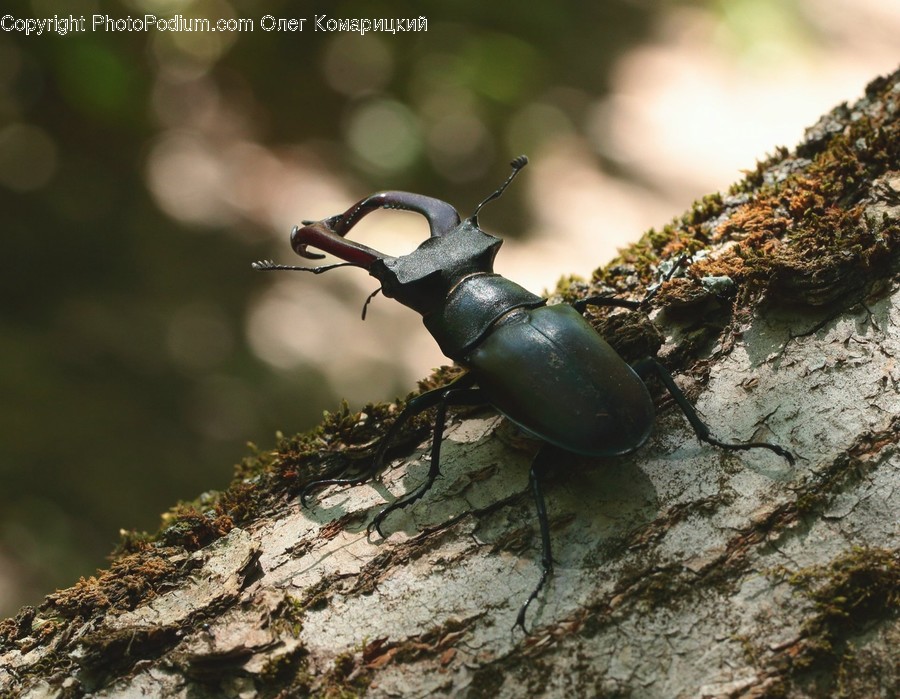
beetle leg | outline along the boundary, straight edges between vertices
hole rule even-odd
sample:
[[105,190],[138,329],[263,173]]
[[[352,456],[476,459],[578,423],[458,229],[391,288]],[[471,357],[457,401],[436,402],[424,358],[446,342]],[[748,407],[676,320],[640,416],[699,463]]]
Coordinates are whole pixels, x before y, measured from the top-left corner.
[[670,269],[663,275],[661,280],[650,287],[640,303],[641,307],[646,307],[647,305],[659,291],[665,282],[669,281],[685,263],[688,259],[688,255],[682,253],[673,261]]
[[588,305],[620,307],[636,310],[646,308],[665,282],[670,280],[683,265],[687,259],[687,255],[680,255],[672,264],[671,268],[664,274],[660,282],[652,286],[640,301],[621,299],[611,295],[597,295],[576,301],[572,305],[578,312],[583,314]]
[[637,310],[641,308],[643,301],[635,301],[626,299],[622,299],[609,295],[599,295],[581,299],[571,304],[579,313],[583,314],[588,305],[597,306],[610,306],[627,308],[633,310]]
[[398,509],[404,508],[421,498],[432,486],[440,472],[440,455],[447,410],[449,405],[479,405],[487,402],[479,388],[451,388],[442,389],[439,397],[433,431],[430,463],[426,481],[412,492],[390,504],[379,512],[368,527],[369,532],[376,531],[380,536],[384,537],[381,526],[385,518],[392,512]]
[[732,450],[747,450],[757,448],[767,449],[785,458],[793,466],[795,462],[793,455],[785,449],[777,445],[765,442],[730,443],[720,441],[711,436],[709,427],[700,419],[695,410],[664,366],[654,358],[647,358],[634,364],[633,368],[642,378],[652,372],[658,377],[683,412],[693,428],[698,439],[722,448]]
[[443,398],[443,394],[451,389],[469,387],[474,384],[474,378],[469,374],[465,374],[449,384],[423,393],[409,400],[400,414],[393,422],[384,436],[380,441],[370,466],[359,475],[351,478],[324,479],[314,481],[305,486],[300,495],[301,503],[305,506],[309,506],[307,501],[312,491],[331,485],[345,485],[350,486],[362,484],[373,479],[376,473],[382,469],[386,453],[407,422],[416,415],[439,404]]
[[532,601],[537,597],[553,570],[553,563],[549,524],[545,502],[540,482],[542,471],[543,459],[555,449],[545,444],[538,453],[532,463],[529,476],[529,483],[536,507],[541,535],[542,551],[541,563],[542,571],[541,576],[537,585],[519,610],[515,624],[527,635],[528,631],[525,626],[525,618],[527,610]]

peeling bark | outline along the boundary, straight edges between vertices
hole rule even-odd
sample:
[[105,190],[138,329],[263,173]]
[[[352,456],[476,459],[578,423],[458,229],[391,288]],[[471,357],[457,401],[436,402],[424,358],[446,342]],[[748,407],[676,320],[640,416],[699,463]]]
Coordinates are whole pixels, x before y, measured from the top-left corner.
[[[897,695],[900,592],[900,391],[900,290],[897,259],[900,237],[900,72],[871,84],[863,101],[826,114],[793,153],[779,152],[728,194],[705,199],[673,226],[651,232],[592,282],[560,286],[563,301],[604,288],[636,293],[648,280],[650,264],[685,251],[693,257],[690,272],[662,288],[653,320],[663,335],[660,353],[720,439],[775,442],[798,456],[794,467],[768,451],[728,453],[697,441],[682,415],[662,404],[653,437],[637,454],[615,459],[568,458],[559,464],[545,486],[556,560],[554,574],[529,613],[530,636],[512,629],[518,610],[540,575],[540,543],[526,475],[536,447],[490,410],[457,413],[445,433],[441,478],[424,499],[386,519],[384,540],[366,535],[366,525],[380,506],[421,483],[428,465],[422,422],[397,445],[399,453],[376,483],[347,489],[329,489],[307,510],[292,496],[318,473],[364,462],[396,406],[370,406],[365,415],[337,415],[317,433],[291,439],[243,463],[230,490],[169,515],[169,525],[153,538],[128,537],[112,570],[48,597],[44,605],[0,623],[0,697],[92,697],[467,696],[799,697]],[[655,344],[625,313],[592,318],[627,357]]]

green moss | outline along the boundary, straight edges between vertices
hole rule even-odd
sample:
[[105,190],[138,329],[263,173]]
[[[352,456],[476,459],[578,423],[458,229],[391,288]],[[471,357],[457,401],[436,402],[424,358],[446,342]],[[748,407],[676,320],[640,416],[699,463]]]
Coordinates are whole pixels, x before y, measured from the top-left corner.
[[725,209],[721,194],[716,193],[704,196],[701,200],[695,201],[691,208],[682,218],[683,224],[688,227],[699,225],[719,216]]
[[474,670],[469,688],[469,696],[473,699],[491,699],[497,696],[504,683],[504,677],[502,672],[489,663]]
[[827,565],[807,568],[790,575],[787,581],[813,602],[812,613],[802,626],[803,641],[792,657],[791,672],[797,682],[817,682],[817,688],[832,696],[852,696],[842,692],[841,685],[851,677],[856,655],[853,640],[874,625],[896,619],[900,610],[900,551],[879,548],[855,547]]
[[210,499],[214,500],[207,509],[198,507],[196,503],[180,503],[162,517],[163,527],[156,538],[168,546],[177,546],[189,551],[197,551],[229,533],[234,526],[232,518],[222,510],[218,494],[213,494]]
[[654,279],[660,261],[682,254],[693,255],[712,246],[732,245],[710,257],[694,260],[685,279],[673,279],[655,300],[662,307],[695,305],[710,296],[699,288],[702,277],[728,277],[735,284],[739,299],[777,296],[781,303],[793,301],[810,305],[822,305],[860,291],[871,278],[884,274],[900,246],[900,224],[885,220],[874,226],[862,219],[869,183],[900,163],[900,127],[895,119],[900,106],[900,93],[892,90],[893,82],[876,81],[867,98],[854,112],[843,106],[828,117],[828,126],[799,147],[795,155],[782,148],[746,174],[744,180],[733,186],[725,198],[715,193],[695,202],[688,212],[660,230],[650,229],[638,242],[621,251],[614,261],[594,273],[591,288],[577,288],[574,282],[556,290],[566,301],[575,292],[587,295],[610,289],[638,298]]
[[73,587],[48,595],[41,608],[42,612],[48,612],[67,619],[77,618],[88,619],[102,612],[111,611],[129,611],[157,595],[158,590],[179,574],[178,566],[172,562],[172,557],[177,553],[177,549],[158,548],[125,556],[113,562],[108,570],[101,571],[95,576],[80,579]]
[[[322,424],[313,430],[290,438],[279,437],[275,450],[262,451],[250,444],[251,453],[235,468],[235,479],[225,491],[208,491],[192,502],[180,503],[162,516],[162,525],[157,533],[123,531],[109,569],[48,596],[33,630],[23,616],[5,621],[0,629],[0,646],[27,649],[49,642],[67,620],[87,620],[106,613],[127,611],[153,598],[161,587],[174,585],[190,571],[172,562],[182,560],[187,553],[201,549],[226,534],[236,526],[250,523],[267,509],[282,506],[285,492],[294,491],[317,477],[316,466],[353,469],[356,463],[368,464],[378,439],[402,408],[402,403],[369,404],[360,412],[351,411],[345,402],[336,412],[325,414]],[[314,599],[282,606],[276,622],[283,625],[286,632],[296,637],[302,627],[302,613],[319,600],[328,603],[324,593]],[[428,416],[419,416],[397,439],[398,448],[407,448],[420,440]],[[67,663],[64,657],[51,654],[40,666],[57,667]],[[294,683],[297,687],[308,686],[301,668],[296,670]],[[455,370],[446,369],[435,374],[434,382],[454,376]],[[349,691],[367,684],[355,680],[344,687]],[[147,637],[147,647],[155,646],[158,640]],[[344,696],[332,693],[325,696]]]
[[298,639],[303,627],[303,621],[308,605],[303,604],[300,600],[289,595],[285,595],[282,603],[278,606],[273,614],[272,622],[273,628],[280,632],[285,632]]
[[[247,446],[250,453],[242,459],[240,463],[235,466],[234,471],[234,480],[248,483],[255,482],[263,475],[271,471],[277,460],[277,456],[276,452],[269,450],[261,450],[254,442],[248,442]],[[279,433],[278,437],[280,440],[281,436]]]
[[324,676],[323,681],[314,695],[323,699],[353,699],[364,696],[372,679],[372,673],[361,665],[356,653],[349,651],[337,656],[332,667]]
[[776,148],[776,151],[761,161],[758,161],[754,169],[744,171],[744,179],[732,185],[729,190],[729,195],[736,196],[745,193],[751,193],[760,189],[764,184],[765,178],[765,174],[770,171],[778,164],[782,162],[788,157],[789,153],[788,149],[783,146]]
[[803,569],[790,577],[789,582],[798,588],[815,603],[815,615],[804,624],[804,632],[808,637],[820,639],[819,647],[831,650],[842,639],[865,628],[870,622],[883,620],[900,611],[900,551],[876,548],[855,547],[826,566]]
[[[361,411],[353,411],[345,401],[336,412],[325,412],[322,423],[312,430],[289,437],[278,434],[274,450],[262,451],[250,443],[251,453],[236,466],[234,479],[225,491],[208,491],[192,502],[180,503],[162,516],[162,527],[154,534],[124,531],[114,557],[145,551],[156,543],[182,547],[188,551],[198,550],[226,534],[235,526],[243,526],[252,522],[266,509],[276,506],[285,493],[295,493],[315,479],[367,467],[380,437],[402,409],[403,403],[370,403]],[[397,448],[406,448],[420,441],[428,416],[417,416],[396,439]],[[451,378],[458,370],[447,368],[436,372],[433,382]]]
[[[271,489],[278,491],[298,492],[307,484],[318,479],[336,477],[367,469],[374,455],[380,438],[402,409],[404,402],[368,404],[359,412],[351,411],[345,402],[337,412],[326,412],[322,423],[313,430],[287,438],[281,437],[276,444],[276,461],[269,475]],[[408,448],[419,442],[422,436],[423,415],[408,422],[392,444],[399,449]]]
[[307,696],[312,684],[312,678],[308,671],[308,652],[301,646],[292,652],[279,655],[269,660],[263,667],[259,674],[260,684],[269,689],[281,686],[285,687],[284,692],[291,696]]
[[297,601],[298,609],[303,610],[314,610],[324,608],[329,604],[330,594],[330,590],[334,582],[330,576],[323,577],[314,584],[305,589],[303,598]]
[[423,393],[433,389],[445,386],[462,376],[466,372],[463,368],[457,365],[444,365],[434,370],[428,377],[418,382],[418,393]]
[[0,650],[11,648],[16,645],[16,641],[23,641],[32,635],[32,627],[37,611],[33,606],[27,606],[22,608],[16,617],[0,620]]

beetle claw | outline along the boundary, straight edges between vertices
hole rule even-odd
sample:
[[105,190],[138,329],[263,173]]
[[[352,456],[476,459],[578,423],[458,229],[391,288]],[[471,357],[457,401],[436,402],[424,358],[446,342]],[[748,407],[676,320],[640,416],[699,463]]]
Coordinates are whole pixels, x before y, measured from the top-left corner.
[[525,618],[528,604],[527,603],[520,608],[517,616],[516,621],[512,629],[513,631],[517,627],[521,629],[525,636],[532,636],[531,632],[526,628],[525,623]]
[[309,508],[309,497],[312,490],[316,487],[318,487],[319,483],[313,483],[306,486],[301,492],[299,496],[299,499],[302,507]]
[[379,515],[367,526],[367,533],[371,536],[373,532],[379,534],[377,535],[383,539],[387,538],[386,537],[381,528],[383,517]]

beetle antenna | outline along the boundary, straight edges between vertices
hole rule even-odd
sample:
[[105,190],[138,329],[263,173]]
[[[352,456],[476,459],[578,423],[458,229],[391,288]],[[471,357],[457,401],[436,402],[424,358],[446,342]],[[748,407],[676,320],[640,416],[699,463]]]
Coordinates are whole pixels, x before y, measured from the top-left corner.
[[521,169],[527,165],[529,159],[524,155],[520,155],[511,161],[510,165],[513,169],[511,173],[503,183],[491,194],[482,201],[477,207],[471,218],[471,219],[477,226],[477,218],[480,211],[487,203],[495,199],[499,198],[514,179]]
[[381,286],[368,296],[363,306],[362,311],[361,317],[364,322],[366,319],[367,309],[370,303],[378,293],[382,291]]
[[359,266],[354,263],[348,262],[338,263],[316,267],[285,265],[276,264],[271,260],[264,260],[251,263],[252,269],[256,271],[270,271],[277,270],[282,271],[286,270],[291,271],[303,271],[310,272],[314,274],[320,274],[335,268],[349,266]]

